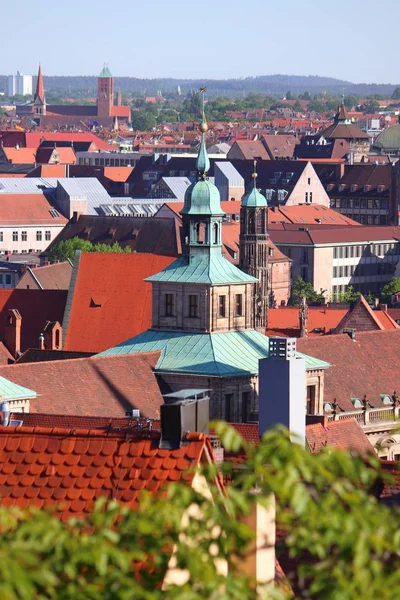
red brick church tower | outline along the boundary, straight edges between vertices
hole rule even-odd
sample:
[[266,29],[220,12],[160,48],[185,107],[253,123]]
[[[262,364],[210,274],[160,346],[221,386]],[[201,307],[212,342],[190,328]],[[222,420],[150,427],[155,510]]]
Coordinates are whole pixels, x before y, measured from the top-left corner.
[[108,68],[108,65],[105,63],[101,72],[98,78],[98,86],[97,109],[97,116],[102,117],[112,117],[112,110],[114,103],[114,80]]

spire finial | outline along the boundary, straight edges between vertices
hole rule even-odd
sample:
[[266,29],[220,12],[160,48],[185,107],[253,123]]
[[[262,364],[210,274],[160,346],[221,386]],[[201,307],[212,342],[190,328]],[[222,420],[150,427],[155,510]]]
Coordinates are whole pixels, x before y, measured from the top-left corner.
[[256,171],[257,164],[257,160],[254,160],[253,163],[253,171],[252,175],[253,181],[253,186],[255,190],[256,188],[256,180],[258,175]]
[[201,122],[199,128],[201,132],[201,140],[199,152],[197,159],[196,164],[200,179],[206,179],[206,175],[210,168],[210,163],[206,149],[205,138],[205,134],[208,129],[208,127],[205,115],[205,95],[206,87],[202,86],[199,90],[201,94]]

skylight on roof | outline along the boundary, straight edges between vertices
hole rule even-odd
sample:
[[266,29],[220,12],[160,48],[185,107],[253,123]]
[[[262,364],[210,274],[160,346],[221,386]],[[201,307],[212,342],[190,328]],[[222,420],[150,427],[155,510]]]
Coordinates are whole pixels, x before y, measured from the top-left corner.
[[57,210],[53,208],[52,207],[49,211],[52,217],[55,218],[59,218],[60,216]]

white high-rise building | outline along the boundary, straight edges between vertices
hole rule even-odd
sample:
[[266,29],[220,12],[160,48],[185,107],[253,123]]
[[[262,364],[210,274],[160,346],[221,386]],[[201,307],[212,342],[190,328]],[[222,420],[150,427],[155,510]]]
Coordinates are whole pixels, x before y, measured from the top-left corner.
[[32,75],[23,75],[18,70],[16,75],[10,75],[8,78],[8,95],[13,96],[17,94],[25,96],[26,95],[32,95]]

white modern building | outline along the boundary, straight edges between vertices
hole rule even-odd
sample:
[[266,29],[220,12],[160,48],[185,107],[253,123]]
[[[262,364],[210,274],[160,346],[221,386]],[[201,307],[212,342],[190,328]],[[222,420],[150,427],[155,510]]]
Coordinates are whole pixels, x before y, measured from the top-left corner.
[[17,75],[10,75],[8,78],[8,96],[13,96],[17,94],[24,96],[28,95],[32,95],[32,75],[25,75],[17,71]]

